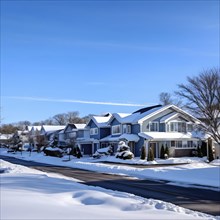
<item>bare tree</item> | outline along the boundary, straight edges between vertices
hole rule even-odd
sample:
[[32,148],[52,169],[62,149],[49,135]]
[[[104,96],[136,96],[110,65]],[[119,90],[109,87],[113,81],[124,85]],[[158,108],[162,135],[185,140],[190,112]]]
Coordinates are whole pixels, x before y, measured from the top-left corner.
[[171,94],[166,92],[163,92],[159,94],[160,103],[163,105],[166,105],[173,104],[177,106],[181,107],[182,103],[181,101],[176,98],[172,97],[172,96]]
[[202,71],[197,77],[187,77],[188,84],[186,85],[182,84],[178,85],[179,89],[176,93],[179,97],[183,98],[186,102],[186,108],[193,114],[198,118],[199,118],[204,122],[201,126],[204,131],[211,135],[212,138],[220,145],[220,70],[217,68],[212,68]]
[[18,129],[18,127],[17,127],[12,124],[3,124],[0,128],[0,133],[5,134],[11,134],[15,133]]
[[173,100],[171,98],[171,94],[165,92],[161,92],[163,93],[160,93],[159,98],[160,98],[160,102],[162,105],[166,105],[174,103],[173,102]]
[[66,115],[67,123],[83,123],[84,122],[79,116],[79,112],[75,111],[71,112],[68,112]]
[[55,122],[55,124],[61,125],[65,125],[66,123],[66,114],[58,114],[54,116],[53,117],[53,118]]

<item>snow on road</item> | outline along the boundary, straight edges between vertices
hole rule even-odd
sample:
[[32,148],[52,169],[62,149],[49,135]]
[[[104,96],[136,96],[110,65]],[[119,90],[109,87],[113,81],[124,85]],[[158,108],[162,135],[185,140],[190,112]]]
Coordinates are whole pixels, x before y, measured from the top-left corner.
[[[35,161],[40,162],[76,168],[85,169],[98,172],[125,175],[137,178],[144,179],[166,180],[178,185],[180,184],[183,186],[193,185],[196,187],[207,187],[216,190],[220,191],[220,160],[216,160],[209,164],[205,162],[205,158],[188,157],[186,158],[171,158],[167,160],[158,160],[153,162],[153,164],[163,164],[167,163],[174,164],[179,164],[179,165],[163,167],[144,168],[139,168],[135,167],[115,164],[106,164],[102,163],[103,161],[120,162],[120,163],[124,162],[132,164],[145,164],[146,166],[150,163],[145,160],[140,160],[139,158],[135,158],[131,160],[125,160],[117,159],[113,156],[106,156],[99,159],[94,159],[91,157],[85,157],[78,159],[72,157],[70,161],[68,161],[68,156],[65,158],[57,158],[53,157],[45,156],[41,153],[32,152],[31,157],[29,152],[23,152],[22,155],[18,152],[15,154],[7,153],[7,149],[0,149],[1,155],[11,156],[25,160]],[[181,163],[189,163],[182,166]]]
[[74,179],[55,174],[49,174],[22,166],[9,163],[0,159],[2,175],[1,176],[1,210],[0,218],[6,220],[14,219],[19,220],[32,220],[36,219],[40,220],[59,219],[134,219],[182,219],[186,220],[207,219],[220,219],[220,218],[182,208],[172,204],[157,200],[149,199],[145,199],[131,194],[108,190],[98,187],[88,186],[75,182]]

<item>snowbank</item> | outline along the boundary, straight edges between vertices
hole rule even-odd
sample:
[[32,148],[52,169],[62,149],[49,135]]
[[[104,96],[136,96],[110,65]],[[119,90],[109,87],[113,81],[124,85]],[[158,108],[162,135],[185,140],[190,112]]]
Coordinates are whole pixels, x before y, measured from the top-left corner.
[[[19,152],[15,154],[9,153],[3,148],[1,150],[1,155],[5,155],[20,158],[24,160],[28,160],[41,162],[45,163],[71,167],[85,169],[94,171],[99,172],[130,176],[142,179],[147,179],[166,180],[178,185],[187,186],[190,184],[196,187],[210,187],[210,189],[220,190],[220,167],[212,164],[212,163],[209,164],[205,162],[206,158],[171,158],[167,160],[160,160],[154,161],[150,164],[160,164],[169,160],[169,163],[177,164],[177,165],[173,166],[156,167],[148,168],[149,163],[136,158],[129,160],[124,161],[133,164],[143,164],[148,163],[140,168],[133,166],[128,166],[124,164],[118,164],[110,163],[112,164],[101,163],[104,161],[117,162],[123,162],[123,160],[115,158],[114,156],[104,156],[99,159],[95,159],[91,157],[84,157],[79,159],[72,157],[70,161],[64,158],[58,158],[46,156],[40,153],[32,152],[31,157],[28,152],[23,152],[22,155]],[[189,163],[184,165],[178,165],[179,163]],[[218,164],[219,159],[217,162],[213,162],[214,164]]]
[[1,174],[1,218],[5,220],[14,219],[32,220],[36,219],[40,220],[55,219],[137,219],[177,219],[192,220],[207,219],[214,220],[219,218],[213,216],[185,209],[172,204],[157,200],[149,199],[145,199],[131,194],[108,190],[98,187],[87,186],[75,182],[70,178],[65,178],[59,175],[48,174],[21,166],[12,164],[1,160],[0,162],[3,170],[8,172]]

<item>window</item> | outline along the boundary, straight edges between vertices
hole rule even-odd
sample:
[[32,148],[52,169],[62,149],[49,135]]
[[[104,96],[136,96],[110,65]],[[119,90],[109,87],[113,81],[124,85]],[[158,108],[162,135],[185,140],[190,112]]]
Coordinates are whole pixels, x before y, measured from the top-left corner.
[[193,141],[187,141],[187,147],[189,148],[193,148],[194,146],[193,145]]
[[90,135],[94,135],[98,134],[98,128],[91,128],[90,131]]
[[131,125],[127,125],[125,123],[122,127],[122,129],[123,133],[127,133],[130,134],[131,132]]
[[114,125],[116,126],[112,126],[112,134],[120,134],[121,132],[121,130],[120,125]]
[[183,146],[182,145],[182,141],[177,141],[176,144],[176,148],[182,148]]
[[170,122],[169,131],[172,132],[179,132],[186,133],[186,123],[184,122]]
[[123,125],[123,133],[127,133],[127,125]]
[[130,134],[131,132],[131,125],[127,125],[127,133]]
[[158,122],[150,122],[149,125],[149,129],[150,127],[149,131],[158,131]]
[[175,141],[171,141],[171,147],[175,147]]
[[193,130],[193,124],[187,124],[187,130],[188,132],[192,132]]

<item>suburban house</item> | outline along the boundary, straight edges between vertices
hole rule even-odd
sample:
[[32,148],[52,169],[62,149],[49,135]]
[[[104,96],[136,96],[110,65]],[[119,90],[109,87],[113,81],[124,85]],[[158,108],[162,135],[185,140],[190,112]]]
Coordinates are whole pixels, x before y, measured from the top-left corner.
[[[40,126],[33,126],[29,128],[28,127],[29,135],[27,135],[27,130],[21,133],[17,132],[19,136],[23,135],[26,142],[28,142],[27,138],[29,137],[29,142],[35,146],[43,146],[47,144],[56,137],[58,141],[58,147],[69,145],[79,146],[83,155],[91,155],[95,153],[97,149],[103,148],[108,146],[112,147],[114,154],[117,150],[117,148],[120,141],[124,141],[129,146],[135,157],[139,157],[143,146],[146,148],[146,153],[151,148],[153,151],[155,158],[159,158],[161,153],[162,146],[169,149],[169,153],[171,157],[191,156],[198,146],[205,146],[208,151],[208,143],[210,143],[210,136],[204,133],[202,134],[198,127],[201,121],[185,111],[174,105],[168,105],[164,106],[159,105],[142,108],[132,113],[109,113],[99,116],[91,116],[87,124],[78,124],[70,123],[65,126],[44,125]],[[215,157],[219,157],[220,153],[219,144],[212,141],[213,149],[215,149]]]
[[59,138],[58,137],[59,132],[65,128],[65,126],[59,125],[43,125],[41,126],[40,135],[45,137],[47,141],[52,141],[55,137]]
[[[90,137],[95,139],[93,141],[94,146],[100,147],[112,146],[114,152],[116,151],[119,141],[124,140],[130,147],[135,156],[140,156],[141,147],[144,146],[148,149],[150,146],[153,150],[155,157],[160,157],[160,150],[162,146],[169,148],[170,156],[180,157],[181,156],[187,156],[191,155],[192,151],[196,149],[200,140],[193,136],[193,130],[200,121],[191,115],[174,105],[161,106],[161,104],[140,109],[130,114],[115,113],[111,115],[110,119],[105,121],[104,127],[98,127],[95,119],[91,119],[88,125],[90,128]],[[93,152],[98,148],[93,147],[91,152]],[[97,135],[91,135],[94,131]],[[104,128],[106,132],[101,131]]]
[[101,116],[91,116],[90,119],[85,128],[86,129],[86,133],[84,133],[84,138],[79,138],[78,137],[77,142],[79,145],[83,154],[86,155],[91,155],[98,149],[105,146],[100,146],[100,139],[101,139],[109,135],[110,135],[110,126],[108,123],[112,115],[109,113],[106,114]]
[[80,124],[68,123],[65,128],[59,132],[58,137],[58,145],[61,146],[66,146],[68,144],[75,144],[77,143],[77,139],[80,140],[80,139],[85,137],[86,136],[85,134],[86,128],[85,130],[86,124]]

